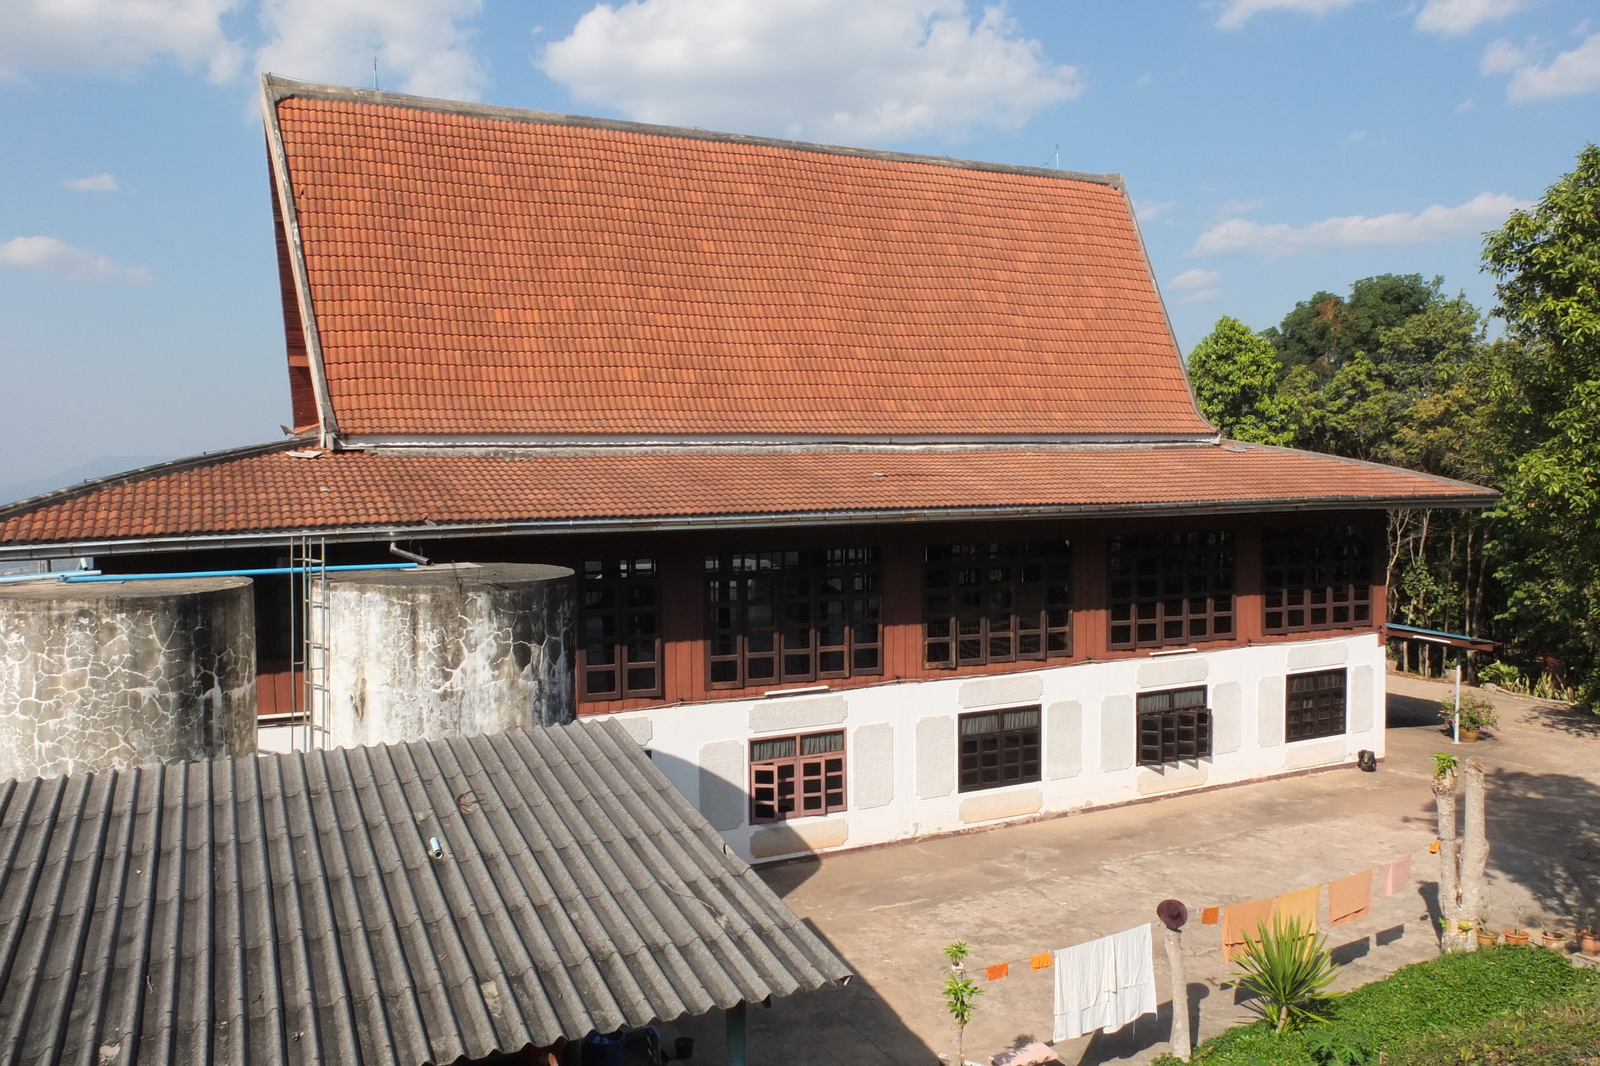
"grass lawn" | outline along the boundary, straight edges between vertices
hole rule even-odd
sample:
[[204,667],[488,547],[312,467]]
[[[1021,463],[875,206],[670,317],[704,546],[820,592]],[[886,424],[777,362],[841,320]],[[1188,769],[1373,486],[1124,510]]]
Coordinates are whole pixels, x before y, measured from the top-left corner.
[[[1360,987],[1335,1001],[1331,1024],[1279,1036],[1264,1022],[1236,1027],[1200,1045],[1193,1058],[1210,1066],[1306,1066],[1329,1062],[1327,1054],[1313,1055],[1317,1043],[1364,1048],[1376,1063],[1378,1051],[1385,1052],[1387,1066],[1440,1066],[1482,1062],[1537,1066],[1600,1066],[1600,973],[1576,967],[1563,955],[1537,947],[1503,947],[1445,956],[1403,968],[1386,978]],[[1176,1058],[1162,1057],[1158,1066],[1179,1066]]]

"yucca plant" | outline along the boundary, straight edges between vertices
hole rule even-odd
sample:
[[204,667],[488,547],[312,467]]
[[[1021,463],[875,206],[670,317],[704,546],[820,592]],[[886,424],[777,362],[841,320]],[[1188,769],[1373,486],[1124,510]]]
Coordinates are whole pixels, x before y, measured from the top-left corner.
[[1329,1018],[1322,1011],[1338,994],[1324,991],[1337,976],[1338,968],[1325,950],[1326,938],[1306,928],[1299,920],[1275,916],[1271,928],[1264,920],[1259,924],[1257,936],[1247,938],[1235,976],[1240,985],[1256,993],[1259,999],[1253,1006],[1281,1033],[1315,1022],[1326,1022]]

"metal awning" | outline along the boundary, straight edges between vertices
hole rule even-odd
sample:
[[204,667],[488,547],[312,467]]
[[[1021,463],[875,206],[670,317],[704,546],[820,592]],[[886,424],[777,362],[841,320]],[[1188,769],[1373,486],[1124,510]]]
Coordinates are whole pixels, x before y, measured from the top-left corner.
[[1466,635],[1427,629],[1390,622],[1385,625],[1386,639],[1399,639],[1446,646],[1471,651],[1493,652],[1498,646],[1495,642]]

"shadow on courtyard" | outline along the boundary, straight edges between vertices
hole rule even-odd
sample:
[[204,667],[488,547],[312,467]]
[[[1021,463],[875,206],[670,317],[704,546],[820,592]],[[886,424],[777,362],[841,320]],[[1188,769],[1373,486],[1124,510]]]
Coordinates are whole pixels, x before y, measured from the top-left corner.
[[[1489,916],[1493,924],[1503,926],[1544,917],[1575,920],[1600,907],[1600,824],[1593,816],[1600,808],[1600,787],[1583,778],[1561,774],[1539,774],[1500,769],[1489,772],[1486,817],[1490,846],[1489,867],[1492,878],[1503,878],[1526,888],[1534,897],[1539,914],[1512,914],[1504,903]],[[1493,884],[1489,894],[1492,908],[1496,903]]]

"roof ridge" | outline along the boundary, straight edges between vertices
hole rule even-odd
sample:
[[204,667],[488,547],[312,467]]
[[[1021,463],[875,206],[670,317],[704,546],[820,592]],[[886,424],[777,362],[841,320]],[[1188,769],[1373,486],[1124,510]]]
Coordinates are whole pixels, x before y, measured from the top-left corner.
[[265,72],[262,76],[263,93],[275,112],[278,102],[293,98],[378,105],[479,119],[597,129],[651,136],[669,137],[936,166],[1086,182],[1112,187],[1126,196],[1126,184],[1121,173],[1099,174],[959,158],[890,151],[672,126],[484,104],[293,80]]
[[314,437],[302,434],[285,440],[236,447],[179,458],[90,479],[6,504],[0,505],[0,522],[43,506],[66,502],[103,489],[118,487],[151,478],[217,464],[222,462],[288,450],[314,442]]

